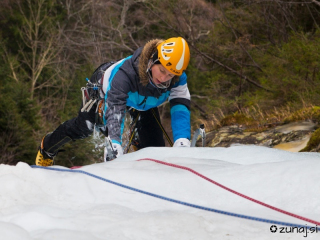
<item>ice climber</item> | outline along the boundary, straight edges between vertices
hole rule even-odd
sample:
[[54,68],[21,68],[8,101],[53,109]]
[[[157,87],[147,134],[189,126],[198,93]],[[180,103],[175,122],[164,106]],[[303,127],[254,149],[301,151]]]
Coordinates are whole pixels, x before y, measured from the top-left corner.
[[[115,62],[104,63],[94,72],[89,82],[93,84],[93,88],[82,88],[84,99],[78,116],[61,124],[57,129],[43,137],[36,158],[36,165],[45,166],[53,165],[53,160],[62,146],[70,141],[84,138],[90,136],[97,125],[104,134],[108,128],[108,135],[112,141],[112,146],[117,152],[117,156],[123,154],[122,141],[122,134],[126,110],[132,115],[138,112],[137,129],[139,137],[139,147],[143,148],[152,146],[157,147],[165,146],[163,134],[158,122],[160,119],[157,107],[163,103],[169,98],[174,147],[190,147],[190,95],[187,85],[187,76],[185,72],[189,62],[190,56],[189,46],[185,40],[179,36],[165,40],[155,39],[148,42],[142,47],[138,48],[132,55]],[[94,94],[99,86],[98,97]]]

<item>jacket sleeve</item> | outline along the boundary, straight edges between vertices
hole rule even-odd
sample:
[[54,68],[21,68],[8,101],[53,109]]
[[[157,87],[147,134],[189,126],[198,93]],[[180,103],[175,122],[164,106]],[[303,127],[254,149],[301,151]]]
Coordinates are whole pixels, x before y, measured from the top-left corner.
[[129,88],[128,79],[126,75],[123,71],[118,71],[111,80],[106,90],[105,99],[105,114],[106,126],[108,129],[108,133],[112,141],[112,142],[121,144],[121,138],[124,126],[124,120],[126,108],[126,104],[128,96]]
[[171,124],[173,133],[173,137],[174,141],[180,138],[184,138],[191,139],[190,114],[190,94],[187,85],[187,76],[184,72],[178,81],[171,90],[169,100],[171,108]]

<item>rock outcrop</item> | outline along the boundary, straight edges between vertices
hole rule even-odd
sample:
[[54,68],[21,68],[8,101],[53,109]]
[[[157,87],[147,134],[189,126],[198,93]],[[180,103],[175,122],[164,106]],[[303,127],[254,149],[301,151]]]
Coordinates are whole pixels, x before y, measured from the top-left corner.
[[302,121],[304,122],[297,122],[273,127],[261,132],[248,131],[240,125],[225,126],[213,131],[206,133],[206,147],[228,147],[233,144],[251,144],[277,148],[290,151],[297,152],[306,147],[309,140],[316,128],[316,124],[312,122]]

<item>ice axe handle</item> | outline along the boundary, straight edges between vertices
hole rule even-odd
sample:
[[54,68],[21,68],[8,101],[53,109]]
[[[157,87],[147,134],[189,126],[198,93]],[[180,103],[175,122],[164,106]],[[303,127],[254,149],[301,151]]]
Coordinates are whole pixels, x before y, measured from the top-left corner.
[[205,129],[204,124],[200,124],[199,128],[195,131],[192,139],[191,146],[191,147],[195,147],[198,136],[200,135],[202,139],[202,147],[205,147],[206,137]]
[[110,161],[116,158],[118,153],[116,149],[115,151],[112,145],[112,142],[108,134],[108,129],[106,126],[105,133],[106,133],[105,138],[105,147],[107,150],[107,152],[106,161]]

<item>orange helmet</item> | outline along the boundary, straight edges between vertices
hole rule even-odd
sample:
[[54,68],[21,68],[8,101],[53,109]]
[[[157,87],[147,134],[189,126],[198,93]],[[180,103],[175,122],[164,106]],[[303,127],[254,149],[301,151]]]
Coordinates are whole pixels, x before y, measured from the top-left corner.
[[190,54],[189,47],[186,41],[182,37],[179,37],[175,38],[171,38],[164,41],[157,46],[158,54],[158,59],[163,66],[169,71],[173,74],[180,76],[187,67],[190,59]]

